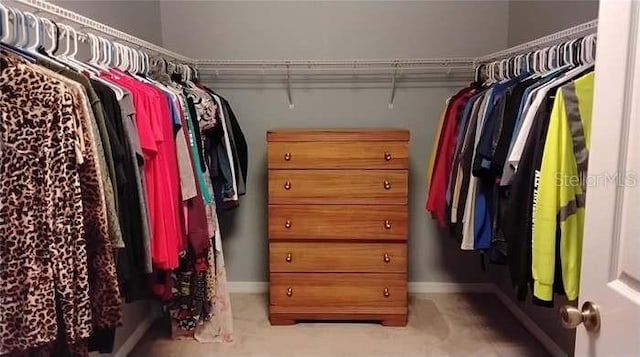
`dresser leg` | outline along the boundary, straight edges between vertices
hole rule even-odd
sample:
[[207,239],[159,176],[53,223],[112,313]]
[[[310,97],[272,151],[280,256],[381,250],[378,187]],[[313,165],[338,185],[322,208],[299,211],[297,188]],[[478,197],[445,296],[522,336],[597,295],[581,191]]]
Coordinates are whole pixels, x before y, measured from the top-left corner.
[[286,325],[291,325],[296,324],[296,320],[284,318],[282,317],[276,317],[272,316],[271,315],[270,320],[271,325],[277,325],[275,326]]
[[395,316],[391,316],[381,321],[382,326],[393,327],[403,327],[407,325],[407,316],[405,315],[399,315]]

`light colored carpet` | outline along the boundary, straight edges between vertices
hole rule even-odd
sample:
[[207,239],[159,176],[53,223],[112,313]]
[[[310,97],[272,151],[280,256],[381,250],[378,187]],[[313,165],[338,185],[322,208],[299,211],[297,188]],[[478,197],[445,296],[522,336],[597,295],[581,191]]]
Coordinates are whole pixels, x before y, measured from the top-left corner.
[[410,296],[409,322],[406,328],[386,327],[371,323],[306,323],[289,326],[270,326],[267,316],[267,295],[233,294],[231,298],[234,317],[235,341],[233,345],[215,344],[203,344],[189,340],[170,340],[161,325],[153,327],[130,355],[136,357],[220,356],[239,357],[378,357],[471,356],[485,357],[548,356],[547,352],[519,323],[493,295],[485,294],[419,294]]

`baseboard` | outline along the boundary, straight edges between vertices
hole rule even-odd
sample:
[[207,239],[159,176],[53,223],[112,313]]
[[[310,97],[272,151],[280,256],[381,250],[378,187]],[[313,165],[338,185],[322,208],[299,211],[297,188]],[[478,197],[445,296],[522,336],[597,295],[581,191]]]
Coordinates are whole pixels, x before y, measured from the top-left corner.
[[149,329],[151,327],[158,317],[158,315],[154,313],[150,314],[141,321],[133,332],[113,355],[113,357],[127,357],[135,347]]
[[411,293],[493,293],[494,284],[488,283],[460,283],[438,282],[408,282],[408,292]]
[[227,282],[227,290],[231,293],[242,293],[249,294],[268,293],[268,282],[259,282],[235,281],[233,282]]
[[550,338],[548,334],[543,330],[510,298],[496,285],[493,285],[492,291],[495,295],[505,306],[521,323],[547,350],[553,357],[566,357],[569,355]]
[[[492,283],[462,283],[440,282],[408,282],[408,289],[409,293],[487,293],[494,294],[514,316],[548,351],[552,355],[556,357],[568,357],[567,353],[562,350],[531,318],[524,313],[516,303],[512,300],[496,285]],[[228,291],[231,293],[268,293],[268,282],[228,282]]]

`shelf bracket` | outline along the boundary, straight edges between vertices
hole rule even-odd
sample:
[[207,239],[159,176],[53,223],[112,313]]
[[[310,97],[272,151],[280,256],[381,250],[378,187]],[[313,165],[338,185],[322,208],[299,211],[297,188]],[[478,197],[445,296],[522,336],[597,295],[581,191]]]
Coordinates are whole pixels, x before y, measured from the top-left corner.
[[388,109],[393,109],[394,104],[393,104],[395,96],[396,86],[396,81],[398,72],[399,62],[396,60],[394,64],[394,69],[391,84],[391,90],[390,99],[388,105]]
[[291,79],[291,72],[290,63],[287,63],[286,68],[287,66],[287,93],[288,99],[289,109],[294,109],[295,106],[292,99]]

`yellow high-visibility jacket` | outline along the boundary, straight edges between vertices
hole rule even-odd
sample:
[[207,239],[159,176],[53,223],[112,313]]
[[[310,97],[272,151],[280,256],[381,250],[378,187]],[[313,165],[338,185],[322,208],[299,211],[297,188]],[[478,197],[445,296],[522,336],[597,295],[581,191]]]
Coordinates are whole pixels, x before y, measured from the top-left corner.
[[532,253],[532,270],[534,281],[534,296],[541,300],[552,301],[556,254],[556,233],[558,229],[562,277],[565,291],[569,300],[574,300],[578,297],[586,192],[588,155],[590,142],[593,96],[594,73],[591,72],[558,89],[551,114],[540,171],[536,173],[537,186],[534,185]]

